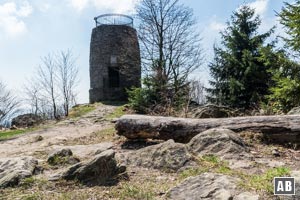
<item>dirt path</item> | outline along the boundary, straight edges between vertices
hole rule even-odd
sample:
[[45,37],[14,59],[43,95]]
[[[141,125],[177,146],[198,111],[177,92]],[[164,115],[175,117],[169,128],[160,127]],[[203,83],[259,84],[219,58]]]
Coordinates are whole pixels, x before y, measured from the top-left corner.
[[[26,134],[20,136],[14,139],[3,141],[0,142],[0,157],[7,157],[30,156],[42,151],[44,152],[51,151],[55,147],[60,146],[69,141],[86,136],[88,136],[95,132],[112,127],[112,125],[109,121],[104,119],[105,115],[113,112],[116,106],[100,105],[93,111],[83,116],[78,120],[68,119],[55,124],[48,128],[43,128],[39,130]],[[42,140],[37,142],[37,137],[42,136]]]

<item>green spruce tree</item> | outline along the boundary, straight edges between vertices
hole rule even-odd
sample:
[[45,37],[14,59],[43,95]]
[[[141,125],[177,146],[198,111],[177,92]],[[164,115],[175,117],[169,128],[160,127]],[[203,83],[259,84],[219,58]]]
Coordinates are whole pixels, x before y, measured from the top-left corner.
[[284,27],[288,36],[283,38],[286,43],[286,47],[290,48],[293,52],[295,56],[300,57],[300,0],[296,0],[295,3],[292,4],[285,2],[285,5],[282,10],[278,15],[280,18],[280,22]]
[[267,48],[272,48],[272,44],[265,45],[266,39],[273,33],[273,29],[263,34],[258,34],[258,29],[261,24],[260,16],[255,16],[255,10],[250,8],[249,6],[243,6],[233,13],[225,31],[221,32],[221,39],[222,37],[221,47],[214,47],[215,56],[213,61],[209,65],[210,72],[213,79],[210,83],[212,87],[207,89],[209,93],[208,100],[213,103],[225,105],[232,107],[243,108],[247,109],[250,108],[257,107],[260,101],[264,100],[264,96],[268,93],[269,86],[271,83],[271,75],[268,71],[269,67],[263,59],[262,51]]
[[282,10],[278,15],[280,18],[280,23],[283,25],[287,35],[286,37],[282,37],[285,43],[284,47],[285,50],[277,54],[278,67],[273,68],[272,72],[275,85],[270,89],[271,93],[268,97],[273,107],[280,111],[287,112],[292,108],[300,105],[300,40],[300,1],[298,0],[294,4],[286,3]]

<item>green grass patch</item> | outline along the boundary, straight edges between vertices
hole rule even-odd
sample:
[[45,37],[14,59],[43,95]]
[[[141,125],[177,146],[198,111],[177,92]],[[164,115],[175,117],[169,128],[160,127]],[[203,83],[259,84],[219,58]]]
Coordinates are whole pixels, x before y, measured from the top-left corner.
[[29,189],[33,187],[36,187],[40,189],[44,189],[43,188],[48,186],[49,184],[49,183],[46,179],[38,178],[31,176],[33,177],[29,177],[22,180],[21,181],[19,185],[21,188],[25,189]]
[[273,194],[273,182],[274,177],[278,177],[289,176],[290,174],[290,169],[286,167],[279,167],[275,168],[269,169],[264,173],[259,175],[254,175],[244,174],[240,173],[239,176],[242,180],[240,183],[240,186],[246,189],[251,190],[261,191],[265,191],[271,194]]
[[48,159],[48,161],[49,165],[53,166],[62,165],[66,165],[71,164],[77,162],[79,162],[79,159],[73,156],[65,156],[55,155],[50,159]]
[[36,194],[32,194],[26,195],[22,197],[21,196],[21,200],[40,200],[41,199],[41,195],[38,193],[34,193]]
[[278,177],[289,176],[290,172],[290,169],[286,167],[280,167],[268,169],[262,174],[247,174],[243,172],[230,169],[227,162],[220,159],[216,156],[212,155],[207,155],[195,159],[198,163],[198,167],[185,170],[178,175],[180,180],[190,177],[196,176],[206,172],[210,172],[223,174],[232,176],[237,177],[241,179],[239,186],[247,190],[252,190],[266,192],[272,195],[273,191],[273,181],[272,183],[274,177]]
[[105,116],[106,121],[107,120],[111,120],[115,118],[118,118],[127,113],[125,111],[125,106],[123,105],[124,106],[120,106],[115,109],[114,112],[111,113]]
[[180,180],[181,180],[185,179],[189,177],[193,177],[199,175],[208,171],[208,169],[206,168],[202,168],[199,167],[195,168],[187,169],[180,173],[179,176]]
[[31,132],[37,129],[38,128],[30,128],[26,129],[20,129],[14,130],[0,131],[0,141],[3,140],[5,140],[13,138],[19,135],[25,134],[26,133]]
[[68,117],[71,118],[77,118],[82,116],[96,109],[96,105],[94,104],[87,104],[83,105],[79,105],[75,106],[70,110],[69,115]]
[[26,178],[21,181],[20,186],[25,188],[29,188],[33,186],[32,185],[36,182],[36,179],[33,177],[28,177],[30,178]]
[[179,174],[179,177],[181,180],[186,178],[196,176],[206,172],[212,172],[226,174],[230,174],[233,172],[232,171],[229,167],[227,162],[225,161],[223,161],[218,157],[214,155],[205,155],[203,156],[195,159],[198,164],[198,165],[196,168],[192,168],[185,170]]
[[113,127],[109,127],[111,128],[105,128],[107,129],[100,130],[94,133],[93,136],[104,140],[108,140],[112,139],[112,136],[113,138],[116,132],[115,128]]
[[151,200],[155,198],[155,196],[154,192],[151,191],[151,188],[145,187],[143,187],[142,183],[141,185],[126,183],[121,185],[121,188],[118,189],[120,190],[112,191],[112,196],[122,200],[126,200],[133,199],[131,200],[140,199],[147,200]]

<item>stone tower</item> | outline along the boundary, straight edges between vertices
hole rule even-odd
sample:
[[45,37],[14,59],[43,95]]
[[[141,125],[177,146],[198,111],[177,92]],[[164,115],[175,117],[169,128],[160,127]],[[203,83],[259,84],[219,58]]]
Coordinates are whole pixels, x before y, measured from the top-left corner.
[[108,14],[95,17],[96,26],[92,32],[90,47],[90,103],[101,101],[120,101],[127,100],[126,88],[137,87],[141,87],[141,65],[139,44],[136,31],[133,27],[133,20],[130,16],[115,14]]

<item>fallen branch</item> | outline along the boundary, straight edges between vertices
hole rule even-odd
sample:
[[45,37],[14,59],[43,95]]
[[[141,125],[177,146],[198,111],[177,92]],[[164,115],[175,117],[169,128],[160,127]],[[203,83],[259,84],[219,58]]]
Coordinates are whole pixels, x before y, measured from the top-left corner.
[[178,142],[187,143],[192,138],[199,133],[209,129],[218,127],[230,129],[235,132],[239,132],[247,130],[263,133],[271,139],[280,142],[285,142],[300,143],[300,115],[291,115],[269,116],[236,117],[233,118],[203,119],[176,118],[172,117],[146,116],[142,115],[124,115],[117,121],[115,126],[118,135],[122,135],[129,139],[156,139],[167,140],[172,139]]

